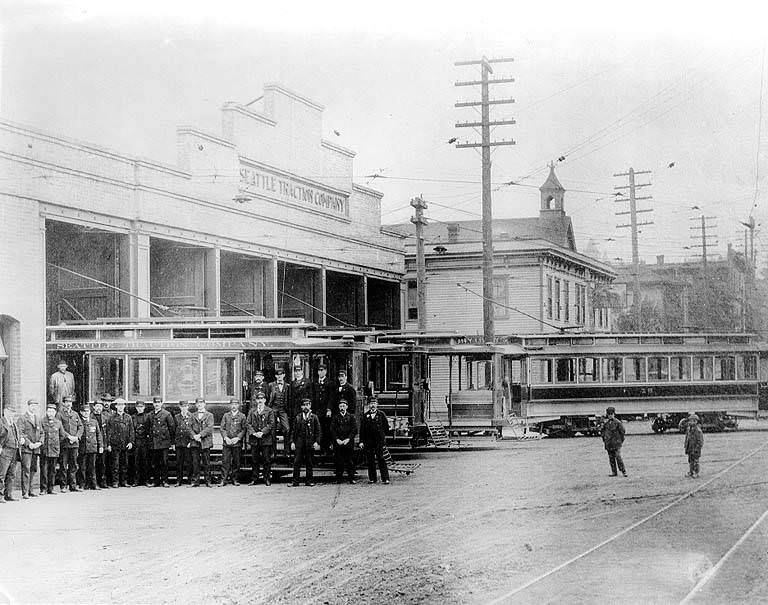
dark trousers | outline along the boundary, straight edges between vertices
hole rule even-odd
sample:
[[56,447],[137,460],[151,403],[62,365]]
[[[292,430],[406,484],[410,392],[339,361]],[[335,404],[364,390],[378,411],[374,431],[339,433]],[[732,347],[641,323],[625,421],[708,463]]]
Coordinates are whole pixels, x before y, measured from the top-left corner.
[[191,483],[193,479],[193,457],[191,448],[187,447],[188,446],[177,445],[175,449],[176,453],[177,484],[182,484],[185,473],[189,483]]
[[699,463],[700,455],[692,454],[688,454],[689,470],[689,474],[693,476],[699,474],[699,468],[700,470]]
[[270,477],[274,446],[272,444],[266,445],[261,445],[257,442],[251,442],[252,469],[252,480],[255,481],[258,479],[260,469],[262,469],[262,475],[265,480],[272,477]]
[[353,462],[354,456],[354,447],[351,440],[349,445],[335,445],[334,450],[335,475],[337,479],[342,479],[345,469],[349,480],[353,479],[354,473],[354,466]]
[[78,462],[77,463],[78,452],[77,448],[68,448],[62,448],[59,459],[60,465],[60,470],[59,483],[62,489],[67,485],[71,488],[76,486],[77,482],[77,478]]
[[149,482],[149,449],[147,444],[139,443],[135,445],[132,451],[133,455],[133,481],[134,485],[142,485]]
[[238,480],[238,473],[240,469],[241,459],[241,444],[239,443],[235,445],[223,445],[222,458],[222,483],[224,484],[229,481],[234,482]]
[[128,464],[128,449],[120,449],[113,447],[111,454],[112,460],[112,484],[113,486],[119,483],[120,487],[127,485]]
[[382,481],[389,480],[389,474],[387,464],[384,458],[384,450],[383,445],[372,445],[369,447],[365,446],[364,450],[366,457],[368,472],[368,477],[370,481],[377,481],[376,468],[377,462]]
[[29,495],[37,468],[39,456],[30,452],[22,452],[21,469],[21,483],[22,495]]
[[59,457],[40,456],[40,489],[41,493],[45,490],[48,494],[52,494],[55,484],[56,465]]
[[84,486],[94,488],[97,484],[96,462],[98,457],[98,453],[84,453],[79,458],[80,474],[80,483]]
[[113,472],[112,453],[107,451],[105,447],[105,451],[101,454],[97,454],[97,462],[100,458],[103,469],[103,480],[106,485],[110,485],[117,481],[117,477],[113,476]]
[[168,448],[161,448],[159,449],[152,449],[152,462],[154,477],[154,482],[155,486],[159,486],[163,484],[167,484],[168,476]]
[[607,450],[612,473],[617,475],[617,467],[620,472],[625,473],[625,467],[621,456],[621,452],[620,448],[615,449]]
[[300,470],[303,462],[306,470],[306,475],[305,479],[307,483],[311,482],[313,478],[313,450],[312,443],[300,441],[296,443],[296,447],[293,468],[293,483],[295,484],[299,482],[300,474]]
[[15,472],[17,460],[16,455],[17,453],[15,449],[7,453],[0,454],[0,493],[6,498],[11,498],[15,476]]
[[290,436],[290,428],[289,417],[287,411],[282,409],[275,410],[276,424],[276,429],[278,424],[281,428],[281,433],[284,438],[284,445],[286,454],[289,450]]
[[193,483],[199,483],[201,471],[202,472],[205,484],[209,485],[211,480],[210,463],[210,448],[201,448],[191,448],[192,452],[193,479]]
[[106,452],[100,454],[96,454],[95,466],[96,470],[96,474],[98,485],[103,487],[107,485],[108,479],[106,475],[106,465],[105,460]]
[[318,416],[321,426],[321,440],[320,444],[323,451],[329,451],[332,444],[332,440],[330,426],[331,428],[331,418],[326,416],[325,409],[320,412],[315,412]]

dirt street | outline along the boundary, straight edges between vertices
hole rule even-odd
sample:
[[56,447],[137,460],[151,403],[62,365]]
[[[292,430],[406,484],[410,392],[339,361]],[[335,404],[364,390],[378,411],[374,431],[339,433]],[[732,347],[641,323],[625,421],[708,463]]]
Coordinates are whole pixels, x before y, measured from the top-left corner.
[[631,423],[623,454],[630,477],[611,477],[602,442],[596,438],[499,443],[484,451],[455,451],[419,455],[420,468],[409,477],[395,475],[390,485],[321,485],[291,489],[284,484],[214,488],[134,488],[49,496],[0,506],[0,584],[15,602],[218,603],[487,603],[492,602],[535,603],[677,603],[688,596],[700,578],[717,565],[715,573],[692,597],[692,602],[713,603],[768,601],[768,519],[761,523],[720,563],[721,559],[768,508],[768,432],[750,431],[706,435],[699,480],[687,479],[682,435],[648,435],[646,423]]

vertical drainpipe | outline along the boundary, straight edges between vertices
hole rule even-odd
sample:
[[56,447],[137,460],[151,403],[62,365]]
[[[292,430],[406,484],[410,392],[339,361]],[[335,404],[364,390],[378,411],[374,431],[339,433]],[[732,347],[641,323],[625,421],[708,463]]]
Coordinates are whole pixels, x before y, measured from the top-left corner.
[[[539,258],[539,319],[543,322],[545,318],[544,317],[544,260],[543,256]],[[542,332],[544,323],[540,323],[538,327],[540,332]]]

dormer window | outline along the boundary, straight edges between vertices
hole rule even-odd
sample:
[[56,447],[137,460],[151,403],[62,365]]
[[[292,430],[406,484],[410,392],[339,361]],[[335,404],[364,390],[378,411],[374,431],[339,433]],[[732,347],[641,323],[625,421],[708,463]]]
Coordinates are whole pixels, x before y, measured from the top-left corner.
[[458,240],[460,226],[454,223],[447,226],[448,236],[448,242],[457,242]]

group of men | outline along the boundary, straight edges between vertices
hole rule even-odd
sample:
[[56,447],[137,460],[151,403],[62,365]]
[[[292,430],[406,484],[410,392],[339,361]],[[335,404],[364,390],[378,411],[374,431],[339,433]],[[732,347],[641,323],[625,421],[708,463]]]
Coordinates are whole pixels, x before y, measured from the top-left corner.
[[[26,410],[16,420],[7,408],[0,423],[0,502],[16,500],[12,496],[15,468],[20,462],[22,498],[36,497],[31,485],[39,463],[40,473],[40,494],[53,494],[57,481],[61,492],[146,485],[168,487],[168,455],[174,449],[176,456],[176,485],[211,486],[211,450],[213,445],[214,419],[202,398],[196,399],[192,410],[188,401],[179,401],[176,416],[167,411],[160,396],[153,397],[151,412],[141,400],[135,402],[136,414],[128,414],[125,401],[107,394],[94,404],[81,404],[79,413],[74,410],[74,382],[63,361],[48,385],[54,402],[49,403],[41,420],[38,400],[29,399]],[[369,482],[377,482],[376,465],[383,483],[390,483],[384,452],[388,420],[372,398],[358,422],[356,415],[357,392],[347,381],[346,371],[340,370],[336,384],[328,379],[326,366],[320,365],[316,384],[312,385],[304,378],[302,368],[293,368],[293,382],[286,382],[284,369],[275,370],[275,382],[265,383],[263,371],[256,371],[248,414],[243,413],[239,400],[232,399],[220,425],[223,446],[221,485],[237,484],[243,452],[249,448],[252,456],[251,486],[261,480],[269,487],[278,434],[282,434],[285,450],[293,453],[292,487],[299,485],[302,465],[305,469],[305,485],[313,485],[314,452],[333,452],[337,482],[355,483],[355,441],[367,457]],[[133,470],[130,484],[128,480],[129,458]]]

